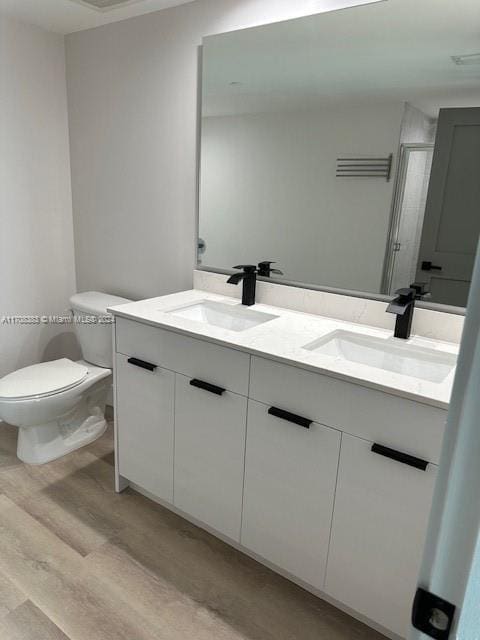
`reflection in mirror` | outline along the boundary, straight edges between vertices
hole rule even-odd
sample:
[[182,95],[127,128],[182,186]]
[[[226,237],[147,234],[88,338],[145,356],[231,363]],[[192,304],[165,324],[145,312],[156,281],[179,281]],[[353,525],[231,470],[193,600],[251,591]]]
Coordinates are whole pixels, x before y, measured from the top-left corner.
[[392,0],[206,38],[203,47],[203,85],[199,233],[199,265],[228,271],[233,265],[271,260],[283,273],[271,277],[322,287],[391,295],[398,289],[420,281],[430,292],[430,302],[461,306],[466,304],[480,226],[480,3],[476,0],[458,0],[454,3],[435,0]]

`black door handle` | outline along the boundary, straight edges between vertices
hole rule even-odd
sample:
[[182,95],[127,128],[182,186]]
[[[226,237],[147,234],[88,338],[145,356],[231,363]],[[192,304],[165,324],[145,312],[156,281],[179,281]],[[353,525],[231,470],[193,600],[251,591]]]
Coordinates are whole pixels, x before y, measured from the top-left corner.
[[226,389],[198,379],[192,379],[189,384],[194,387],[204,390],[217,395],[222,395],[226,390]]
[[268,410],[268,414],[273,416],[298,425],[308,429],[313,421],[304,417],[297,415],[275,407],[270,407]]
[[371,448],[372,452],[410,466],[420,470],[425,471],[429,463],[423,459],[398,451],[376,443],[374,443]]
[[157,369],[157,365],[147,362],[133,357],[128,359],[128,363],[141,368],[148,370],[152,372],[156,369]]
[[438,265],[433,265],[431,261],[423,261],[421,265],[421,270],[425,271],[429,271],[434,270],[441,271],[442,267]]

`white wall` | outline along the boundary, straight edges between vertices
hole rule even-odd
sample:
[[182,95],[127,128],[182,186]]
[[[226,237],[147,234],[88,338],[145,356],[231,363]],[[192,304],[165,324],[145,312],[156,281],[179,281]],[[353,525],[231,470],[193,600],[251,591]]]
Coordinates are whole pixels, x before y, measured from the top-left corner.
[[400,138],[400,143],[435,143],[436,119],[427,115],[419,109],[406,102],[405,105]]
[[73,335],[69,329],[56,325],[43,326],[9,325],[1,322],[4,315],[50,315],[63,313],[68,305],[68,298],[75,290],[69,155],[64,52],[63,37],[0,16],[0,376],[19,367],[64,355],[76,356],[76,350]]
[[68,36],[66,42],[76,259],[79,289],[100,289],[134,298],[148,297],[191,287],[195,254],[198,49],[203,36],[364,2],[345,0],[198,0],[192,3]]
[[361,156],[386,157],[391,153],[397,155],[404,104],[398,102],[372,105],[338,105],[309,112],[265,113],[203,118],[202,128],[202,163],[200,199],[200,236],[206,241],[206,252],[202,257],[202,265],[228,269],[237,264],[255,264],[261,259],[277,260],[286,279],[354,290],[380,292],[392,202],[393,181],[377,178],[336,178],[336,157]]

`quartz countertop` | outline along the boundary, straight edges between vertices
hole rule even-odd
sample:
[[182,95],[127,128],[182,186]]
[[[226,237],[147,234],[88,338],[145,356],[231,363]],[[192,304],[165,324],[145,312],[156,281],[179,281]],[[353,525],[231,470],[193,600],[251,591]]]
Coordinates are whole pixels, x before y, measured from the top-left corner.
[[[353,362],[342,357],[327,355],[303,348],[308,344],[333,332],[340,330],[397,342],[392,336],[392,331],[257,303],[249,309],[278,316],[272,320],[243,331],[234,331],[170,314],[175,309],[207,300],[235,306],[239,304],[239,300],[199,290],[189,290],[178,293],[125,304],[108,308],[113,315],[133,320],[218,344],[330,376],[444,409],[448,409],[455,369],[441,382],[437,383],[407,375]],[[457,355],[459,348],[457,344],[412,335],[409,340],[400,342]]]

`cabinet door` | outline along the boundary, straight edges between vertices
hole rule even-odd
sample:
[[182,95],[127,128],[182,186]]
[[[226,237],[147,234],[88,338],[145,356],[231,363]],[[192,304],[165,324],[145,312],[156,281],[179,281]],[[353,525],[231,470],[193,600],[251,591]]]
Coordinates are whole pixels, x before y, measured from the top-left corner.
[[244,503],[241,541],[243,545],[269,561],[319,589],[323,589],[330,531],[340,444],[340,433],[316,423],[307,428],[269,414],[267,405],[250,400],[248,413]]
[[175,506],[235,541],[239,541],[243,490],[244,459],[247,399],[232,392],[212,389],[208,383],[202,388],[194,387],[190,378],[177,374],[175,398],[175,443],[174,502]]
[[173,452],[174,430],[174,373],[158,367],[152,371],[128,362],[128,357],[117,353],[116,358],[116,420],[118,439],[118,463],[120,475],[137,484],[161,499],[172,503],[173,497]]
[[372,443],[352,436],[343,435],[326,584],[326,592],[336,599],[401,636],[406,637],[432,497],[437,468],[430,464],[425,471],[371,452]]

